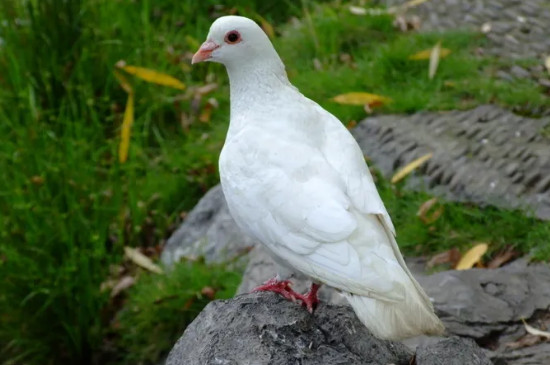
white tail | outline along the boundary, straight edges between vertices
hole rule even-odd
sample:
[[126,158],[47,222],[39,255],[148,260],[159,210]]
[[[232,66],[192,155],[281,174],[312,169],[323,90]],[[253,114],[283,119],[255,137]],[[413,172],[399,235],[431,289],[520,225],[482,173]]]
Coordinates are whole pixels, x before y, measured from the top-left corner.
[[427,305],[421,294],[414,290],[409,290],[406,295],[406,299],[401,302],[388,302],[377,299],[370,298],[347,293],[343,293],[361,321],[376,337],[383,339],[389,339],[396,340],[415,336],[423,334],[430,335],[439,335],[443,333],[444,327],[442,323],[434,313],[431,303]]
[[[378,215],[377,222],[385,231],[385,236],[392,248],[394,256],[403,270],[402,272],[392,271],[393,274],[399,277],[399,281],[403,286],[404,299],[399,301],[391,301],[380,298],[372,298],[344,292],[346,298],[363,324],[378,338],[396,340],[421,335],[441,335],[445,329],[443,324],[435,314],[432,303],[420,285],[406,266],[394,236],[383,217]],[[372,224],[375,219],[371,216],[362,216],[367,219],[362,222],[371,234],[376,231],[376,226],[368,228],[368,223]]]

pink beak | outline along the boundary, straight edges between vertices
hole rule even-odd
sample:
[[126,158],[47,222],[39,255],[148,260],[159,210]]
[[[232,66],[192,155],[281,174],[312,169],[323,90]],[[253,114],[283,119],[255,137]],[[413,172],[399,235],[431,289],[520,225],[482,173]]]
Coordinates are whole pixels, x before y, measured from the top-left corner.
[[216,44],[216,43],[210,40],[207,40],[207,41],[203,43],[199,49],[194,55],[192,58],[192,64],[202,62],[211,58],[212,56],[212,52],[220,46]]

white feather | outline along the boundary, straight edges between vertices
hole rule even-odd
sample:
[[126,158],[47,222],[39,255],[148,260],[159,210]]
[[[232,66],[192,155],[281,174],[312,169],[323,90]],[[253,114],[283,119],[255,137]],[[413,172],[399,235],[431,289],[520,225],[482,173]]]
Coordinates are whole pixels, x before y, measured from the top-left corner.
[[[222,45],[212,53],[212,60],[225,64],[229,74],[231,90],[231,115],[230,126],[220,158],[220,177],[229,208],[238,225],[245,231],[265,244],[277,260],[316,281],[335,287],[343,292],[361,320],[376,335],[383,338],[400,338],[425,333],[441,333],[443,328],[423,290],[406,267],[394,237],[395,230],[376,188],[359,147],[351,135],[334,116],[304,96],[289,83],[282,63],[265,34],[254,22],[242,17],[222,17],[212,25],[208,39]],[[242,41],[236,45],[224,44],[224,34],[235,29],[242,35]]]

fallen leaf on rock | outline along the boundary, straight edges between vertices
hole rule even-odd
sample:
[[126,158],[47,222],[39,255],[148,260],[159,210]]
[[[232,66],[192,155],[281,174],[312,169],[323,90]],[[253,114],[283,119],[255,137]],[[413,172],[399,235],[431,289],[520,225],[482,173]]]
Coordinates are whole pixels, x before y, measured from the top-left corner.
[[470,269],[479,262],[480,262],[483,255],[487,252],[488,248],[488,244],[484,243],[479,243],[470,249],[465,253],[457,264],[455,268],[457,270],[465,270]]
[[507,343],[504,346],[507,348],[513,349],[517,349],[532,346],[541,342],[541,338],[542,337],[529,334],[526,334],[520,338],[516,341]]
[[437,265],[446,264],[450,264],[454,268],[461,257],[460,251],[456,248],[451,249],[446,251],[435,255],[427,262],[426,267],[431,268]]
[[430,224],[434,222],[442,215],[443,211],[443,205],[441,205],[436,209],[429,215],[428,214],[431,210],[431,208],[435,206],[438,202],[438,198],[432,198],[422,204],[417,212],[417,215],[422,222],[426,224]]
[[550,339],[550,332],[544,331],[538,329],[533,327],[526,323],[526,322],[522,317],[522,321],[524,325],[526,331],[530,334],[537,336],[543,337],[547,339]]
[[439,63],[439,61],[441,57],[441,42],[438,42],[433,48],[430,54],[429,69],[429,75],[428,75],[430,80],[433,79],[437,71]]
[[433,157],[433,153],[428,153],[414,160],[402,168],[392,177],[391,182],[392,183],[394,184],[401,180],[409,174],[428,160]]
[[137,265],[149,271],[159,274],[163,274],[163,271],[161,267],[153,263],[153,261],[148,257],[142,254],[139,250],[126,246],[125,245],[124,250],[125,256]]
[[376,106],[380,106],[391,102],[391,99],[387,97],[375,94],[363,92],[351,92],[349,93],[341,94],[334,97],[331,100],[340,104],[351,105],[368,105],[371,107]]
[[401,13],[410,8],[415,7],[422,4],[423,3],[428,1],[430,0],[411,0],[407,2],[406,3],[388,8],[388,13]]
[[[429,60],[433,51],[433,47],[416,53],[410,56],[409,57],[410,60]],[[447,56],[451,53],[451,50],[446,48],[441,48],[440,51],[439,58],[443,58]]]
[[491,24],[487,22],[488,23],[484,23],[481,28],[481,32],[486,34],[490,32],[492,28]]
[[487,265],[487,268],[491,269],[498,268],[518,255],[518,254],[510,245],[508,248],[503,251],[499,252]]

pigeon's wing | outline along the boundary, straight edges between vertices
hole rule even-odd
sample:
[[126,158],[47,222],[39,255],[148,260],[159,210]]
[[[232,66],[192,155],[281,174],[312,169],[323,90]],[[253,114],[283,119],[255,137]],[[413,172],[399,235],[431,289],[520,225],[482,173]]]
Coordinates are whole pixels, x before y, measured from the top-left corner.
[[[408,269],[395,239],[396,233],[394,226],[375,186],[372,176],[364,159],[364,155],[356,141],[349,131],[343,126],[339,120],[316,104],[319,117],[323,122],[326,138],[322,150],[328,162],[343,179],[346,193],[355,208],[365,214],[367,218],[377,223],[371,229],[380,232],[385,232],[387,236],[384,245],[390,247],[397,262],[410,279],[426,303],[430,303],[422,288]],[[368,216],[375,216],[374,220]]]
[[[355,294],[392,301],[404,298],[397,280],[388,280],[394,259],[386,260],[391,254],[384,253],[384,243],[377,242],[386,237],[369,242],[370,247],[358,247],[358,229],[365,230],[365,219],[355,211],[353,202],[349,199],[342,179],[315,145],[303,144],[289,137],[274,142],[272,137],[263,131],[250,129],[249,136],[242,134],[234,138],[243,140],[228,144],[222,159],[224,191],[228,190],[227,199],[232,213],[246,230],[268,246],[271,251],[297,270],[323,283]],[[382,251],[378,251],[375,247],[381,247]],[[229,162],[230,155],[234,158]]]
[[395,237],[396,232],[390,217],[379,195],[370,172],[365,161],[364,155],[353,136],[342,126],[341,122],[334,117],[323,110],[324,114],[322,117],[327,121],[325,124],[326,141],[323,146],[322,150],[327,160],[333,168],[337,171],[344,181],[347,196],[350,198],[356,208],[363,213],[379,215],[382,219],[383,223]]

